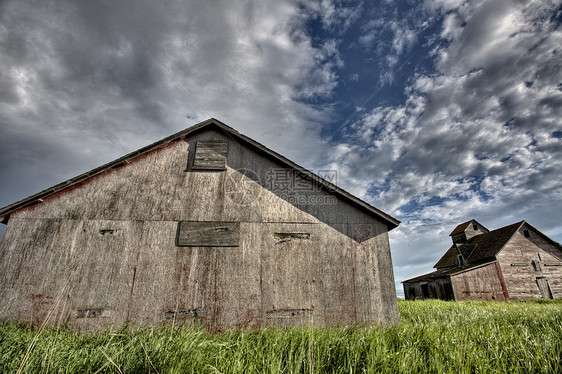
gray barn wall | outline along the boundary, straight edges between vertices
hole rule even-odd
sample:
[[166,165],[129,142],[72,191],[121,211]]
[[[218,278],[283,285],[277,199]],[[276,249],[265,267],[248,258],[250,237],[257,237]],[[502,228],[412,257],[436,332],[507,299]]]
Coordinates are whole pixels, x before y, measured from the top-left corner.
[[[241,145],[233,139],[215,131],[204,131],[140,156],[128,165],[107,172],[45,199],[42,203],[16,211],[11,215],[5,235],[0,245],[0,318],[24,320],[39,323],[48,317],[50,325],[65,323],[80,330],[90,330],[119,325],[128,320],[141,324],[168,323],[195,323],[216,330],[237,326],[286,326],[292,324],[340,325],[371,322],[392,323],[398,319],[395,289],[386,224],[340,200],[334,205],[297,205],[264,188],[269,170],[281,167],[274,162]],[[178,221],[240,221],[240,247],[176,247]],[[193,151],[195,140],[224,139],[229,141],[228,168],[223,172],[197,172],[189,170],[188,153]],[[248,179],[246,187],[260,192],[251,205],[239,205],[227,194],[235,189],[242,169],[250,169],[260,177],[261,185]],[[311,237],[279,241],[274,233],[309,233]],[[299,196],[321,196],[327,200],[335,196],[326,191],[299,192]]]
[[[547,278],[554,298],[562,298],[562,253],[558,248],[548,241],[527,225],[523,225],[497,256],[500,263],[507,288],[511,299],[518,299],[539,298],[543,297],[539,289],[536,278],[543,277]],[[540,270],[536,270],[533,264],[533,260],[540,264]],[[523,231],[528,230],[531,236],[530,238],[525,238]]]

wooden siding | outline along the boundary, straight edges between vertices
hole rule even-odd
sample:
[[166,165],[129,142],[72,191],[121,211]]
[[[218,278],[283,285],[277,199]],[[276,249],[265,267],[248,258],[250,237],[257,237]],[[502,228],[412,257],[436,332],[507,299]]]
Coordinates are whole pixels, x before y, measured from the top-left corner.
[[[377,249],[388,239],[384,233],[360,244],[325,224],[245,223],[241,224],[241,242],[239,248],[219,247],[176,247],[175,242],[177,223],[173,221],[149,221],[132,223],[125,221],[84,221],[36,219],[13,219],[10,226],[28,231],[33,222],[33,231],[25,234],[8,229],[4,242],[2,262],[19,266],[10,272],[4,272],[2,281],[10,284],[0,296],[5,301],[2,312],[2,318],[20,319],[40,323],[52,308],[55,312],[49,324],[63,322],[82,330],[119,325],[127,320],[143,323],[173,322],[167,316],[176,315],[175,323],[199,323],[213,331],[234,326],[255,327],[269,325],[281,327],[297,324],[310,323],[322,326],[329,325],[365,324],[375,321],[389,323],[397,319],[397,311],[394,307],[380,308],[392,301],[391,292],[382,290],[391,282],[388,266]],[[298,243],[278,240],[275,233],[305,231],[311,235],[309,239],[298,239]],[[53,233],[45,238],[44,229]],[[106,230],[113,230],[112,234],[100,234]],[[55,235],[63,229],[67,235]],[[55,305],[58,297],[64,301]],[[29,248],[23,252],[17,248]]]
[[[141,235],[142,223],[119,221],[87,221],[52,219],[16,219],[13,225],[10,221],[3,240],[0,261],[2,269],[0,276],[3,286],[0,292],[2,302],[1,317],[40,323],[50,314],[50,325],[72,321],[71,325],[80,330],[88,330],[97,326],[101,323],[104,327],[122,324],[127,318],[127,309],[122,306],[130,302],[136,255],[134,251],[138,246]],[[105,230],[113,230],[113,234],[101,233]],[[87,317],[97,313],[96,318]],[[96,313],[90,311],[101,311]]]
[[471,269],[465,272],[451,276],[453,286],[456,300],[506,300],[504,290],[502,286],[500,269],[495,262],[490,264]]
[[[537,282],[537,278],[546,278],[550,287],[553,298],[562,298],[562,252],[554,245],[539,234],[525,223],[507,244],[497,257],[500,264],[510,298],[515,299],[541,298],[543,295]],[[524,234],[525,230],[529,231],[530,237],[526,238]],[[537,267],[533,266],[533,262],[537,263]]]
[[[271,160],[261,156],[232,139],[213,131],[205,131],[183,141],[178,141],[141,156],[125,166],[108,171],[68,190],[44,199],[43,203],[23,208],[13,213],[11,217],[80,219],[197,221],[195,220],[254,222],[315,222],[319,220],[328,223],[369,223],[376,221],[373,217],[338,199],[333,203],[335,196],[324,190],[282,194],[273,192],[267,189],[268,172],[282,167]],[[230,140],[227,171],[221,172],[194,171],[189,169],[187,154],[192,157],[196,141],[201,139],[215,139]],[[253,196],[252,202],[241,206],[235,197],[226,192],[240,190],[239,183]],[[248,169],[259,178],[260,183],[242,173]],[[301,201],[326,201],[328,204],[303,204]],[[387,231],[386,224],[380,223]]]
[[[212,331],[235,326],[255,327],[264,325],[283,326],[306,323],[320,326],[378,322],[391,323],[398,319],[387,224],[339,200],[325,190],[305,190],[285,195],[267,188],[268,171],[281,167],[270,159],[256,153],[216,131],[205,131],[147,153],[125,166],[113,169],[51,197],[36,205],[20,209],[12,214],[0,247],[0,299],[5,300],[0,311],[0,319],[18,319],[38,323],[51,314],[49,325],[64,323],[83,331],[119,325],[128,320],[141,324],[170,323],[200,324]],[[179,221],[213,221],[240,222],[240,247],[180,247],[175,244]],[[191,169],[194,146],[199,139],[229,141],[227,171],[205,172]],[[236,193],[241,190],[253,193],[250,200],[239,200]],[[310,204],[322,200],[327,204]],[[283,241],[277,234],[286,234]]]

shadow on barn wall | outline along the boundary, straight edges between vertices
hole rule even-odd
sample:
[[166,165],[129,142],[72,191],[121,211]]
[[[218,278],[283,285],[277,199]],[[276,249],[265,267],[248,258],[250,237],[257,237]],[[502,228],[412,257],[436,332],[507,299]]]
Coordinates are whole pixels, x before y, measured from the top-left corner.
[[101,329],[128,321],[140,325],[167,323],[201,325],[212,331],[235,327],[312,325],[323,326],[397,322],[398,316],[388,234],[399,221],[216,120],[211,119],[91,171],[0,210],[0,217],[8,226],[0,247],[0,298],[5,301],[0,311],[0,318],[21,320],[52,325],[66,324],[82,331]]

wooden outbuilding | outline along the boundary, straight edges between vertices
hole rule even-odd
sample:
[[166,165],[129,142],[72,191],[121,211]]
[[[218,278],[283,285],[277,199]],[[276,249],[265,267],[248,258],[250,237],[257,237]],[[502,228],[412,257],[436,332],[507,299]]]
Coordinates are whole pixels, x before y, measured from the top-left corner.
[[7,225],[0,247],[0,319],[24,321],[49,325],[67,325],[81,331],[98,330],[128,322],[138,325],[157,325],[163,323],[200,325],[211,331],[242,327],[309,325],[326,326],[397,322],[398,314],[388,232],[399,225],[399,221],[331,183],[336,171],[309,171],[214,119],[210,119],[100,167],[0,209],[0,221]]
[[525,221],[490,231],[474,219],[457,226],[451,233],[453,244],[435,265],[436,271],[407,280],[403,282],[405,298],[412,300],[417,299],[435,298],[447,300],[513,300],[543,298],[562,298],[562,246]]

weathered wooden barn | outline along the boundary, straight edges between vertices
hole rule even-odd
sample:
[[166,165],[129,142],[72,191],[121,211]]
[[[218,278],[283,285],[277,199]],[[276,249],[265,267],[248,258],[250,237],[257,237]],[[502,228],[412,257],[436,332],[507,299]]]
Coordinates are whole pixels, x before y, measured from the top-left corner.
[[451,233],[453,244],[435,265],[436,271],[407,280],[403,282],[405,297],[411,299],[437,298],[447,300],[499,300],[543,298],[562,298],[562,246],[525,221],[490,231],[474,219],[457,226]]
[[7,225],[0,247],[0,318],[50,325],[66,324],[80,331],[97,330],[129,322],[139,325],[167,323],[200,325],[213,331],[236,327],[284,326],[306,324],[321,326],[397,322],[398,315],[388,231],[398,226],[399,221],[330,183],[334,171],[310,172],[215,119],[210,119],[107,164],[1,209],[0,220]]

